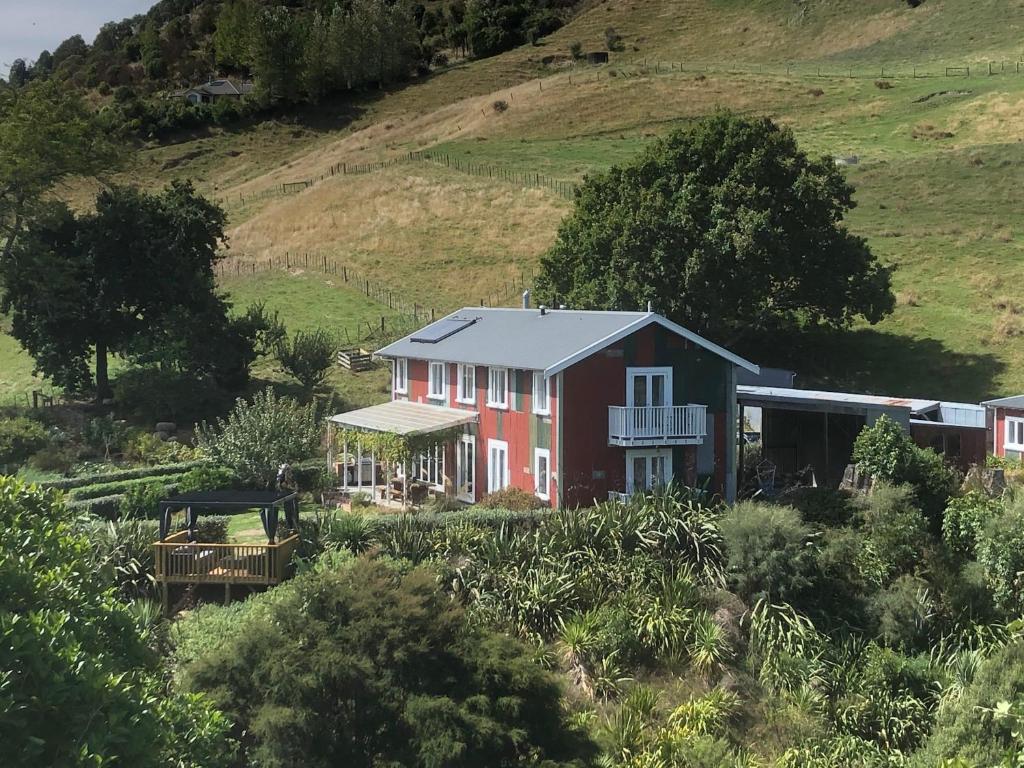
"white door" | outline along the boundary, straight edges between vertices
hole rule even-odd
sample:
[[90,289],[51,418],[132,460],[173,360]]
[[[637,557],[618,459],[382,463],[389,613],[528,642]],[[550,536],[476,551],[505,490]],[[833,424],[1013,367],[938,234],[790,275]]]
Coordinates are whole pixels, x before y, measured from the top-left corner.
[[456,445],[457,455],[457,495],[460,500],[472,503],[475,499],[475,437],[471,435],[463,435]]
[[672,454],[670,449],[647,451],[626,451],[626,492],[628,496],[638,492],[652,490],[667,485],[672,478]]
[[666,421],[669,417],[666,406],[672,406],[672,367],[658,367],[656,368],[627,368],[627,406],[631,407],[632,433],[634,437],[654,437],[665,434]]
[[489,439],[488,444],[488,494],[503,489],[509,485],[509,465],[508,446],[507,442]]

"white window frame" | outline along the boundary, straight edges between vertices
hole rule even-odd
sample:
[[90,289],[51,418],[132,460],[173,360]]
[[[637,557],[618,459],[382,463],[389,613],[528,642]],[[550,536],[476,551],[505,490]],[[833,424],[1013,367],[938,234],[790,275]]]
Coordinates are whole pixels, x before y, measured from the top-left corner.
[[[456,401],[463,404],[475,405],[476,401],[476,365],[471,365],[459,364],[457,368],[457,386]],[[471,385],[467,392],[466,381],[467,373],[471,380]]]
[[437,444],[430,448],[426,449],[413,458],[413,468],[416,479],[427,484],[435,490],[443,490],[445,473],[445,452],[442,445]]
[[[432,361],[428,363],[428,390],[427,395],[428,399],[443,401],[447,401],[447,373],[448,365],[445,363]],[[437,382],[437,374],[434,372],[439,370],[440,372],[440,391],[435,393],[435,385]]]
[[666,484],[672,481],[674,474],[671,449],[639,449],[626,451],[626,494],[631,495],[636,492],[650,490],[646,475],[638,485],[633,466],[634,460],[640,458],[645,459],[645,466],[649,469],[653,458],[660,457],[664,459],[664,480]]
[[1004,422],[1004,449],[1017,450],[1024,450],[1024,418],[1006,416]]
[[[534,371],[533,376],[532,393],[531,397],[532,403],[532,410],[534,414],[545,416],[550,415],[550,383],[542,371]],[[537,393],[543,393],[543,402],[542,407],[538,400]]]
[[[511,485],[509,466],[509,454],[508,443],[504,441],[492,439],[488,439],[487,445],[488,449],[487,458],[487,485],[488,493],[493,493],[503,489]],[[495,449],[503,452],[504,460],[502,466],[496,468],[493,461]],[[503,484],[499,484],[499,478],[496,477],[495,469],[501,469]]]
[[[635,377],[644,376],[647,380],[647,387],[652,388],[651,380],[655,376],[664,376],[664,393],[665,401],[664,406],[673,406],[673,368],[669,366],[664,367],[627,367],[626,372],[627,407],[636,407],[635,392]],[[651,403],[647,403],[645,407],[651,407]]]
[[[488,367],[488,374],[487,401],[487,406],[491,408],[506,410],[508,409],[509,395],[509,369],[502,367]],[[495,393],[494,380],[495,375],[500,373],[504,379],[504,397],[501,401],[494,398]]]
[[397,394],[408,395],[408,362],[407,358],[397,358],[394,360],[393,375],[393,392]]
[[[535,448],[534,453],[534,477],[535,495],[539,498],[546,501],[550,500],[551,467],[550,464],[550,449]],[[545,465],[545,481],[542,488],[540,482],[541,475],[540,468],[540,463],[543,458]]]
[[476,437],[468,434],[462,436],[456,447],[456,492],[459,499],[470,503],[474,502],[477,484],[476,459]]

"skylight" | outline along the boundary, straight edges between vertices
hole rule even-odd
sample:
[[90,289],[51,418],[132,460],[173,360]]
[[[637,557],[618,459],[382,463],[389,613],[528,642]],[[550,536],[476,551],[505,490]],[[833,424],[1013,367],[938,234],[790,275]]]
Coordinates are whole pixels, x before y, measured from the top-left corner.
[[414,342],[433,344],[437,343],[468,327],[476,322],[476,318],[469,319],[459,318],[447,318],[437,321],[425,327],[412,336],[410,340]]

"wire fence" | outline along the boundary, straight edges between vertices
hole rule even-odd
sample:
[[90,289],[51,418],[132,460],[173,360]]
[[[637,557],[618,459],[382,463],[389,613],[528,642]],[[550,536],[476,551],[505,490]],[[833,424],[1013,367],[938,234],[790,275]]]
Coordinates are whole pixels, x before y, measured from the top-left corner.
[[[372,320],[364,320],[357,325],[333,329],[347,345],[385,342],[399,338],[457,309],[454,305],[445,307],[431,306],[414,301],[392,285],[383,283],[350,266],[335,256],[305,252],[297,253],[286,252],[256,259],[239,256],[233,256],[220,260],[215,267],[215,275],[221,279],[278,271],[305,270],[338,277],[341,285],[362,294],[389,311]],[[522,293],[533,283],[534,273],[531,267],[503,281],[500,287],[470,303],[482,306],[505,306],[514,300],[518,302]]]

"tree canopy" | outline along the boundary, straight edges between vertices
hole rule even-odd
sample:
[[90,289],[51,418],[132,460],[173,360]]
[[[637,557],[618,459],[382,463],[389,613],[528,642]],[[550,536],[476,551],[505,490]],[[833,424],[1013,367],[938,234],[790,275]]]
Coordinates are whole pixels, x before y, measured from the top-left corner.
[[174,765],[184,768],[213,768],[231,765],[232,746],[227,737],[229,723],[200,696],[168,691],[160,676],[157,657],[150,651],[128,606],[120,602],[94,561],[89,541],[73,529],[73,518],[56,492],[27,486],[17,479],[0,475],[0,737],[4,745],[4,764],[11,767],[129,765],[145,768]]
[[101,398],[110,397],[108,357],[111,353],[224,377],[226,385],[243,385],[254,352],[227,317],[227,305],[215,292],[213,270],[219,244],[223,241],[224,211],[197,194],[189,183],[175,182],[157,195],[122,186],[99,193],[95,212],[76,217],[63,203],[49,203],[0,267],[0,281],[5,286],[1,307],[12,315],[12,333],[33,357],[39,370],[60,385],[81,392],[91,383],[90,358],[94,356],[97,394]]
[[555,244],[543,258],[536,289],[540,301],[589,309],[642,309],[651,301],[655,310],[694,330],[726,342],[750,331],[794,324],[847,326],[859,316],[874,324],[894,309],[890,270],[879,263],[862,238],[849,234],[842,221],[854,206],[853,189],[828,157],[812,161],[798,146],[792,132],[766,119],[746,119],[722,112],[656,142],[631,163],[586,179],[578,194],[574,211],[561,225]]

